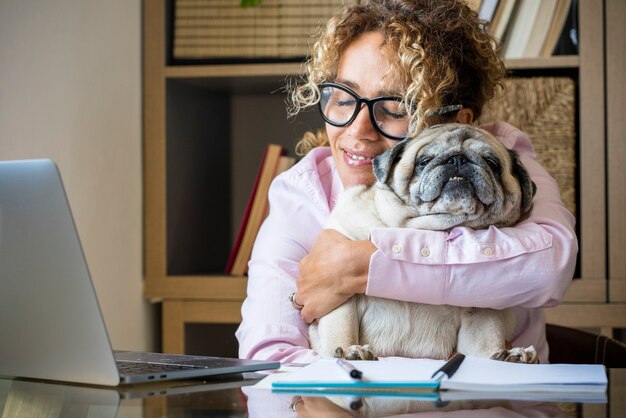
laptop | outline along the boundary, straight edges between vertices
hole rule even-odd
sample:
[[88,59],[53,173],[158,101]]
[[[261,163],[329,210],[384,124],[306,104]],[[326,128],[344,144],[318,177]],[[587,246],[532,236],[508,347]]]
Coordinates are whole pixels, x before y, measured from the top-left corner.
[[55,163],[50,160],[0,161],[0,376],[31,378],[109,386],[247,372],[279,368],[278,362],[199,356],[170,355],[155,353],[113,351],[110,342],[59,172]]

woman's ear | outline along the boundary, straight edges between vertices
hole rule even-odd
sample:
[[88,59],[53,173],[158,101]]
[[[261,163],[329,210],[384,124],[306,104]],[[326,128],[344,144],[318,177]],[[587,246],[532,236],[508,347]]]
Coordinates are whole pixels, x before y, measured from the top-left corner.
[[462,108],[462,109],[458,111],[455,122],[465,124],[472,124],[474,120],[473,110],[469,108]]

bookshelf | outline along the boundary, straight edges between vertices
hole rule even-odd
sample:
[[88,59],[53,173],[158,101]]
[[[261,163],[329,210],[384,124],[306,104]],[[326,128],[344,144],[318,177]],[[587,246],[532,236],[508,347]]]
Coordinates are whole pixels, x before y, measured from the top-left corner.
[[[184,352],[186,347],[185,324],[231,324],[233,330],[240,320],[240,306],[246,292],[246,277],[222,274],[266,144],[272,142],[280,144],[291,152],[299,136],[305,131],[322,127],[322,122],[315,112],[308,112],[293,120],[286,120],[282,88],[287,77],[302,73],[301,63],[270,63],[203,65],[170,65],[167,61],[168,35],[167,2],[162,0],[144,0],[144,224],[145,298],[162,305],[163,351]],[[578,227],[580,243],[579,274],[566,295],[564,305],[545,311],[548,321],[562,325],[600,329],[607,334],[614,328],[626,328],[626,259],[621,255],[626,235],[626,226],[621,208],[626,204],[622,177],[626,147],[619,133],[624,131],[624,119],[616,110],[606,112],[606,105],[622,110],[624,103],[624,29],[619,25],[625,13],[621,0],[579,0],[580,55],[510,60],[506,65],[512,70],[537,74],[576,74],[578,96],[577,122],[578,140]]]

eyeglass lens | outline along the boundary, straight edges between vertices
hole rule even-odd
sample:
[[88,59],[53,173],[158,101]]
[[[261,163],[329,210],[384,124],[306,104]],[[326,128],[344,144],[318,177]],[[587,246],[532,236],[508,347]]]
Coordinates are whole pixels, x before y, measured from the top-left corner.
[[361,103],[366,103],[369,109],[374,125],[379,132],[388,137],[395,139],[401,139],[407,136],[409,118],[405,106],[399,98],[382,98],[368,99],[362,98],[351,92],[335,86],[321,86],[321,95],[320,108],[325,119],[331,124],[338,126],[344,126],[352,122],[362,107]]

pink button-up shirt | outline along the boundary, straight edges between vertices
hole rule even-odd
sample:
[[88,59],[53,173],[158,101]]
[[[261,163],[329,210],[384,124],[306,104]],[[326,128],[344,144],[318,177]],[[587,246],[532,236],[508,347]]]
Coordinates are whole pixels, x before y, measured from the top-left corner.
[[[512,341],[513,346],[536,346],[541,363],[547,363],[548,353],[542,307],[554,307],[560,302],[573,276],[578,248],[574,229],[575,219],[562,203],[557,183],[536,160],[531,142],[522,132],[508,124],[501,122],[483,127],[502,141],[505,146],[518,152],[537,188],[530,217],[514,227],[478,230],[462,227],[455,228],[448,232],[397,228],[373,228],[369,237],[378,249],[371,257],[366,295],[420,303],[501,309],[514,307],[517,319],[517,325]],[[295,292],[300,260],[310,251],[314,241],[325,225],[338,195],[343,188],[335,167],[330,149],[325,147],[312,150],[297,164],[274,179],[269,192],[270,211],[258,234],[249,264],[247,297],[242,307],[243,319],[237,333],[240,357],[295,362],[312,362],[320,356],[309,348],[308,327],[288,300],[289,293]]]

